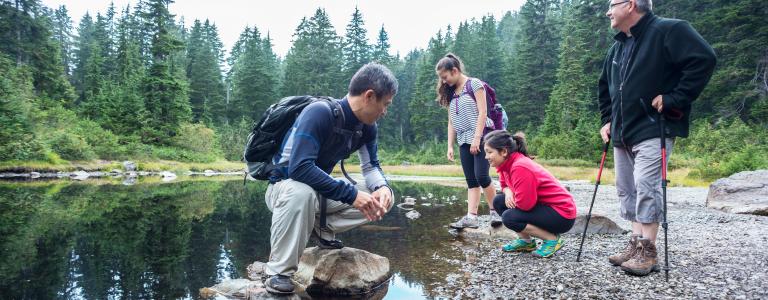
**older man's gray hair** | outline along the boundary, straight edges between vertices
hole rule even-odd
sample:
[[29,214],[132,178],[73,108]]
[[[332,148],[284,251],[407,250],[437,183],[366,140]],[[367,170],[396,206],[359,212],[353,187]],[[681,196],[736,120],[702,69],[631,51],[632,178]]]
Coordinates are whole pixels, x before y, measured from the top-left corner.
[[652,0],[636,0],[636,5],[639,11],[643,13],[647,13],[652,12],[652,7],[653,5]]
[[391,71],[386,67],[377,63],[368,63],[362,67],[355,73],[350,82],[348,91],[350,96],[354,96],[359,95],[369,89],[373,90],[378,98],[382,98],[385,96],[393,96],[397,93],[398,87],[398,81]]

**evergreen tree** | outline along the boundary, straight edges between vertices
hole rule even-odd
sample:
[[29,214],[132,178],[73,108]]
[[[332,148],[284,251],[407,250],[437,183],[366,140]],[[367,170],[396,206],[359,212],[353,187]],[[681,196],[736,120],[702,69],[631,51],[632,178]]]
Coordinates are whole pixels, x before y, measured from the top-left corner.
[[539,145],[537,153],[547,158],[591,158],[600,152],[601,143],[596,133],[599,128],[599,116],[596,106],[595,84],[602,69],[605,47],[611,43],[611,33],[603,20],[591,17],[604,11],[604,0],[585,0],[567,8],[568,13],[563,28],[564,34],[560,45],[559,64],[556,76],[557,80],[547,105],[545,119],[539,131],[539,137],[532,141],[533,146]]
[[303,95],[307,94],[332,96],[339,97],[345,94],[349,80],[345,80],[342,72],[343,56],[339,39],[324,9],[318,8],[314,16],[309,19],[304,18],[295,31],[293,45],[285,60],[285,73],[283,83],[283,95]]
[[17,160],[42,160],[45,154],[43,145],[39,142],[33,129],[34,93],[30,74],[22,68],[17,68],[14,61],[4,53],[0,53],[0,100],[0,142],[0,161]]
[[371,61],[371,49],[368,43],[367,30],[365,29],[362,15],[358,8],[356,7],[351,19],[346,28],[346,34],[343,42],[344,72],[344,79],[349,80],[359,68]]
[[141,87],[145,73],[144,64],[141,59],[141,55],[139,45],[132,35],[134,20],[129,8],[125,8],[117,27],[117,45],[115,59],[115,72],[113,86],[109,91],[109,109],[104,112],[106,121],[102,122],[102,126],[117,134],[126,135],[138,134],[142,126],[141,121],[145,111]]
[[372,59],[382,64],[387,66],[391,66],[395,62],[395,58],[389,53],[391,47],[388,34],[383,25],[379,31],[377,41],[373,48]]
[[232,74],[230,78],[232,91],[232,96],[226,111],[227,120],[233,124],[242,118],[253,120],[257,119],[267,107],[279,99],[276,92],[278,88],[278,75],[277,57],[273,52],[271,42],[268,37],[262,38],[258,29],[254,28],[247,33],[243,33],[240,37],[246,37],[238,47],[240,52],[237,60],[232,68]]
[[419,61],[414,88],[414,93],[408,108],[412,112],[410,118],[415,140],[423,143],[428,141],[432,141],[436,143],[445,139],[447,130],[447,118],[446,109],[444,109],[435,101],[436,95],[437,76],[435,70],[435,66],[438,60],[446,54],[447,50],[442,33],[438,32],[436,36],[430,39],[429,46],[424,55]]
[[60,58],[64,68],[64,72],[67,76],[71,75],[72,70],[73,40],[73,27],[72,20],[68,13],[66,6],[62,5],[55,10],[53,17],[53,38],[58,42],[60,50]]
[[173,55],[183,49],[183,44],[173,33],[174,28],[173,17],[166,8],[173,0],[149,0],[148,4],[149,8],[146,18],[151,20],[152,38],[152,63],[142,85],[145,99],[145,107],[147,114],[144,120],[145,127],[142,137],[145,142],[154,143],[168,143],[170,137],[174,136],[182,123],[190,120],[191,112],[187,95],[187,84],[179,73],[174,71]]
[[418,64],[423,55],[422,51],[417,50],[413,50],[406,55],[403,62],[393,69],[399,83],[399,90],[388,110],[386,115],[379,122],[379,144],[384,147],[391,149],[403,148],[409,145],[413,142],[413,131],[411,125],[411,111],[409,107],[414,95],[414,84],[416,80],[416,76]]
[[12,57],[15,61],[17,66],[25,65],[32,69],[31,74],[35,91],[44,98],[63,103],[69,103],[73,97],[73,93],[65,75],[61,59],[61,53],[56,40],[52,39],[53,22],[48,18],[52,14],[49,9],[41,6],[38,0],[0,1],[0,52]]
[[548,101],[548,97],[555,80],[555,74],[557,66],[557,55],[558,39],[555,35],[556,29],[554,23],[551,19],[552,10],[555,6],[554,0],[528,0],[522,7],[520,11],[520,35],[516,40],[520,43],[517,47],[518,51],[514,55],[513,62],[515,91],[509,111],[513,117],[510,118],[510,126],[513,130],[536,127],[542,123],[544,116],[544,109]]
[[195,20],[188,37],[186,74],[189,82],[189,94],[193,117],[193,121],[210,124],[214,117],[214,113],[212,107],[218,106],[222,106],[224,101],[224,89],[220,64],[221,56],[221,43],[214,26],[207,19],[203,25],[199,20]]

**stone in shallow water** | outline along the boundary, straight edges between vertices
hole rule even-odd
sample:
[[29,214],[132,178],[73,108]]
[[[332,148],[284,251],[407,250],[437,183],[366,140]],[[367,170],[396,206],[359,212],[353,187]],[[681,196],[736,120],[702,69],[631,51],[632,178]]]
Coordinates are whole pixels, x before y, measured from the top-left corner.
[[712,208],[731,213],[762,215],[768,216],[768,170],[758,170],[737,173],[727,178],[721,178],[711,184],[707,198],[706,207]]
[[412,220],[414,220],[420,217],[421,215],[418,211],[414,210],[412,210],[407,213],[404,215],[408,218]]
[[315,247],[305,249],[300,261],[298,270],[294,275],[293,280],[303,286],[309,295],[348,296],[366,294],[377,291],[377,289],[385,287],[391,275],[389,262],[387,258],[358,249],[348,247],[334,250],[325,250]]

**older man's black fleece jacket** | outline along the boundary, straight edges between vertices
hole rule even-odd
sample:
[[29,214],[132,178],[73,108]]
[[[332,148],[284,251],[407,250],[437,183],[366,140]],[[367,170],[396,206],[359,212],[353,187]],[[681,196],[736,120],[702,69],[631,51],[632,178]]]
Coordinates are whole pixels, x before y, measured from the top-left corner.
[[[599,81],[598,97],[602,124],[611,123],[611,137],[615,146],[626,147],[634,145],[648,139],[660,137],[659,114],[651,105],[653,99],[658,95],[663,96],[663,110],[667,137],[688,137],[691,105],[705,87],[712,75],[716,62],[716,58],[713,48],[685,21],[658,17],[648,12],[630,30],[634,39],[633,43],[627,43],[628,36],[621,31],[614,37],[616,41],[608,52]],[[623,48],[628,46],[626,53],[629,57],[622,61]],[[626,69],[622,72],[623,62],[627,62]]]

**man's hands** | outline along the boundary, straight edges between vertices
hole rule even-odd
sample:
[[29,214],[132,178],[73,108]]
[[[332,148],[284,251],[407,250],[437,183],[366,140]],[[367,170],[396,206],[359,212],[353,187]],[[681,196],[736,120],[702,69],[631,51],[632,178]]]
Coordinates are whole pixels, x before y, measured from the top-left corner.
[[386,212],[386,210],[390,207],[393,200],[392,197],[393,193],[391,189],[387,186],[382,186],[371,194],[375,199],[377,199]]
[[[365,217],[370,221],[376,221],[381,219],[386,212],[386,208],[382,206],[379,199],[382,197],[380,195],[376,197],[366,192],[358,190],[356,199],[354,201],[352,206],[362,212]],[[380,192],[383,189],[379,189]]]
[[608,143],[610,139],[610,134],[611,122],[607,122],[600,130],[600,134],[602,138],[602,140],[606,143]]
[[659,95],[655,97],[652,102],[652,105],[660,114],[663,110],[663,99],[662,95]]

